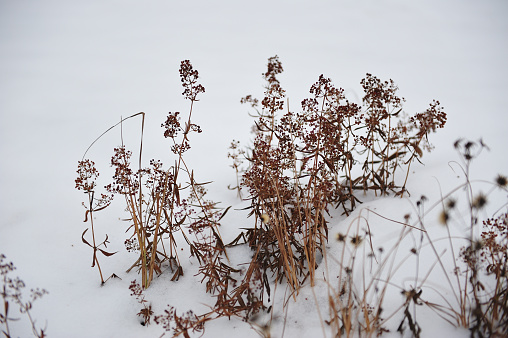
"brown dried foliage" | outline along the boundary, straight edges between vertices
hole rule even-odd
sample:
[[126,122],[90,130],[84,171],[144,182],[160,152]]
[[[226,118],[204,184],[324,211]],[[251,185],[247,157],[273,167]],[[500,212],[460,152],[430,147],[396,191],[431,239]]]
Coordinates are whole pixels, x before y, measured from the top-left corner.
[[[268,270],[278,282],[286,281],[292,290],[297,292],[302,283],[308,279],[313,284],[318,260],[322,253],[322,247],[328,238],[326,217],[331,207],[341,207],[347,215],[360,202],[354,191],[372,191],[385,195],[391,192],[403,196],[411,163],[422,156],[422,149],[431,150],[428,135],[445,125],[446,116],[438,102],[434,101],[427,110],[408,119],[403,116],[402,107],[403,99],[397,96],[397,88],[392,80],[383,82],[370,74],[361,81],[365,94],[362,107],[347,100],[342,89],[335,87],[330,79],[321,75],[318,80],[310,89],[311,97],[302,101],[301,113],[284,112],[285,94],[277,77],[283,70],[280,60],[276,55],[268,60],[267,72],[263,74],[266,81],[265,94],[259,110],[259,101],[248,94],[241,102],[250,104],[257,112],[255,134],[252,149],[246,157],[248,165],[237,188],[246,188],[251,203],[249,216],[255,216],[255,225],[242,234],[254,253],[249,272],[259,271],[258,275],[265,276]],[[230,155],[234,162],[232,167],[240,173],[238,145],[236,141],[231,147],[235,155]],[[397,171],[406,171],[403,183],[396,183]],[[357,177],[353,176],[357,165],[361,165],[362,174]],[[261,293],[269,291],[267,282],[263,282]]]
[[[296,114],[285,106],[286,94],[277,77],[284,70],[277,56],[268,60],[267,71],[262,75],[266,81],[264,98],[259,100],[249,95],[241,100],[256,110],[255,137],[251,152],[244,151],[236,140],[232,143],[230,155],[237,177],[238,194],[246,188],[251,205],[249,215],[255,217],[254,226],[247,229],[228,245],[223,242],[219,229],[221,219],[229,209],[221,209],[206,197],[205,183],[198,183],[183,157],[191,148],[190,136],[203,130],[191,121],[194,104],[205,90],[199,82],[199,74],[187,59],[181,62],[180,73],[184,98],[190,101],[189,117],[183,122],[181,112],[170,112],[162,125],[163,134],[171,143],[169,148],[175,159],[173,166],[165,167],[162,162],[152,159],[147,167],[141,167],[142,140],[140,146],[138,167],[134,169],[131,163],[132,152],[123,144],[115,148],[110,164],[115,170],[112,182],[105,187],[107,193],[95,199],[97,171],[93,162],[84,158],[78,164],[77,189],[87,193],[85,221],[91,220],[92,240],[86,240],[84,230],[82,240],[93,249],[93,266],[97,265],[104,284],[97,253],[109,256],[114,254],[105,250],[109,237],[97,245],[92,214],[109,206],[114,195],[123,195],[130,216],[128,230],[130,236],[125,240],[126,250],[140,254],[129,270],[135,268],[141,272],[141,285],[131,284],[131,290],[143,307],[138,314],[147,325],[153,313],[142,293],[157,275],[169,268],[173,272],[172,280],[177,281],[184,273],[177,250],[177,238],[183,238],[191,254],[199,263],[198,273],[208,292],[217,298],[209,313],[197,316],[190,312],[179,317],[172,306],[161,316],[155,316],[155,320],[175,335],[189,336],[190,332],[202,332],[205,322],[214,318],[237,316],[247,319],[266,308],[265,297],[271,297],[270,283],[287,283],[295,297],[304,281],[314,284],[316,267],[323,254],[323,247],[328,239],[327,216],[331,208],[341,207],[347,215],[360,201],[355,191],[403,195],[411,163],[422,156],[422,149],[431,150],[427,136],[445,125],[446,115],[436,100],[425,112],[408,119],[402,115],[402,98],[397,97],[397,88],[392,81],[383,82],[369,74],[361,83],[365,92],[363,107],[347,100],[342,89],[336,88],[330,80],[322,75],[310,89],[311,97],[302,101],[302,111]],[[227,257],[226,246],[246,243],[254,254],[245,272],[230,266]],[[407,171],[403,183],[398,183],[396,169]],[[144,127],[144,113],[138,113],[121,120],[120,124],[130,118],[140,116]],[[243,156],[247,161],[247,168],[242,168]],[[355,245],[359,246],[364,238],[358,237]],[[360,164],[361,171],[354,170]]]

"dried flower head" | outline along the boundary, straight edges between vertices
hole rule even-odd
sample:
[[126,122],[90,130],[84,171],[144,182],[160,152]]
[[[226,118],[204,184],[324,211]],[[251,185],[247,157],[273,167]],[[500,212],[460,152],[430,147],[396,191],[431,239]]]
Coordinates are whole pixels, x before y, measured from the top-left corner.
[[259,100],[253,97],[251,96],[253,95],[246,95],[245,97],[241,98],[240,103],[243,104],[248,103],[250,104],[252,108],[256,108],[258,106],[259,102]]
[[198,77],[199,79],[199,74],[197,70],[194,70],[192,65],[189,60],[185,60],[181,62],[180,71],[179,69],[182,85],[184,87],[184,91],[182,94],[185,98],[196,102],[196,98],[199,93],[204,93],[205,89],[202,85],[197,83]]
[[454,144],[455,149],[459,152],[465,162],[468,163],[479,155],[484,148],[489,150],[488,146],[481,139],[477,142],[463,139],[458,139]]
[[77,172],[79,177],[75,181],[76,189],[81,190],[85,192],[92,192],[96,185],[95,181],[99,174],[97,170],[93,161],[87,159],[78,162],[78,168]]
[[393,107],[400,107],[404,99],[397,96],[398,87],[395,84],[393,80],[386,81],[382,82],[379,78],[368,73],[367,73],[365,78],[361,80],[361,84],[364,90],[365,94],[363,100],[368,107],[372,109],[381,110],[385,110],[385,105],[389,105]]
[[456,205],[456,200],[452,198],[451,198],[449,199],[448,199],[446,203],[446,207],[449,209],[453,209]]
[[164,137],[167,138],[175,138],[180,131],[182,131],[182,129],[179,120],[181,119],[177,116],[181,113],[177,112],[174,113],[170,112],[169,112],[166,121],[160,126],[165,129],[164,133]]
[[487,198],[483,193],[479,193],[474,199],[472,204],[473,208],[478,209],[478,210],[483,208],[487,203],[488,202]]
[[351,237],[351,244],[357,247],[358,246],[362,243],[363,239],[360,235],[356,235]]
[[443,225],[447,225],[447,223],[449,219],[449,215],[447,211],[446,210],[442,210],[439,216],[439,222]]
[[267,72],[262,74],[264,75],[263,76],[267,82],[271,83],[275,82],[279,82],[276,77],[276,75],[282,73],[283,71],[282,63],[280,61],[277,55],[273,57],[269,57],[267,67]]
[[500,174],[496,177],[495,181],[498,186],[503,188],[507,187],[508,183],[508,181],[507,177]]
[[445,126],[447,119],[447,114],[443,110],[441,106],[439,101],[434,100],[430,105],[430,106],[425,112],[416,114],[415,116],[410,119],[414,127],[418,130],[417,134],[417,138],[421,140],[425,138],[430,132],[436,132],[436,130]]
[[346,238],[346,235],[345,235],[341,233],[337,233],[336,236],[337,241],[342,242],[344,242]]

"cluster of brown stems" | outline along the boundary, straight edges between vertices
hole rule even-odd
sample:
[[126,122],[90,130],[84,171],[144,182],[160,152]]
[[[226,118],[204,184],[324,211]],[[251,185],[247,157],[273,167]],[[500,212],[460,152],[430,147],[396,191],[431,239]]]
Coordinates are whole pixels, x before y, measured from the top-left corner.
[[[219,230],[219,222],[226,211],[216,208],[215,203],[205,198],[206,190],[203,184],[196,181],[192,170],[188,168],[183,154],[190,149],[190,133],[201,133],[201,127],[191,122],[192,111],[198,95],[206,90],[198,81],[199,75],[188,60],[181,62],[180,75],[184,89],[183,96],[190,101],[190,108],[186,122],[181,124],[179,112],[169,113],[165,122],[161,125],[164,129],[164,137],[171,139],[170,151],[175,157],[174,165],[166,169],[161,161],[152,159],[146,168],[142,168],[142,138],[140,144],[138,169],[133,169],[131,163],[132,152],[123,144],[114,149],[114,154],[111,159],[111,165],[115,170],[113,182],[104,187],[109,194],[102,194],[100,199],[95,198],[96,180],[99,174],[92,161],[84,158],[78,165],[78,176],[75,187],[87,193],[88,199],[85,221],[91,220],[92,242],[85,240],[83,232],[83,242],[93,248],[93,266],[97,265],[103,284],[104,280],[97,255],[98,251],[107,256],[113,255],[100,247],[108,243],[107,239],[97,245],[92,214],[109,206],[114,195],[123,195],[130,216],[128,229],[131,235],[125,242],[127,250],[139,253],[138,258],[127,271],[136,268],[141,272],[141,284],[143,289],[148,288],[155,276],[167,268],[173,271],[172,280],[178,280],[184,273],[177,250],[177,238],[183,239],[188,246],[191,255],[196,257],[200,264],[200,273],[207,286],[207,291],[214,292],[223,283],[227,281],[230,271],[222,265],[223,257],[227,259]],[[120,125],[128,119],[138,116],[142,118],[142,131],[144,126],[145,113],[138,113],[121,120]]]
[[[397,96],[397,88],[392,80],[383,82],[369,73],[361,82],[364,92],[363,107],[347,100],[342,89],[334,87],[330,79],[322,75],[310,89],[311,97],[302,101],[302,109],[300,113],[291,112],[286,104],[286,94],[276,76],[284,71],[281,63],[276,55],[268,60],[267,72],[263,74],[266,83],[264,97],[260,102],[249,94],[240,101],[249,104],[256,111],[255,136],[251,151],[245,156],[248,166],[241,171],[239,144],[234,140],[229,156],[234,160],[233,166],[240,177],[236,190],[247,189],[250,202],[250,216],[255,216],[255,225],[241,234],[254,253],[249,271],[253,275],[266,276],[268,269],[279,283],[286,280],[294,295],[306,280],[314,285],[316,268],[323,254],[323,246],[328,239],[326,216],[332,208],[341,207],[345,214],[349,214],[359,202],[357,191],[386,195],[391,192],[402,197],[406,191],[406,185],[412,162],[421,158],[423,150],[432,150],[427,136],[446,124],[446,116],[438,101],[433,101],[428,109],[411,117],[406,116],[402,108],[403,99]],[[261,284],[269,294],[267,278],[263,278]]]
[[[97,266],[102,283],[105,283],[97,255],[111,256],[115,253],[106,251],[108,236],[101,242],[95,239],[94,214],[110,205],[114,195],[123,195],[129,213],[128,238],[125,242],[127,250],[139,253],[130,270],[136,268],[141,274],[141,286],[132,283],[132,291],[144,307],[139,313],[147,325],[153,313],[144,300],[142,293],[160,273],[169,268],[173,273],[172,280],[177,281],[184,273],[177,250],[186,245],[190,254],[199,262],[198,275],[216,300],[209,313],[198,315],[190,312],[180,316],[173,307],[154,319],[176,335],[189,336],[189,332],[202,332],[205,322],[214,318],[238,316],[247,320],[260,311],[267,309],[266,297],[272,297],[272,283],[286,283],[295,298],[303,283],[316,284],[316,267],[326,258],[325,245],[329,239],[327,220],[332,208],[341,208],[347,216],[361,203],[360,194],[404,196],[412,162],[421,160],[424,150],[430,151],[429,135],[446,124],[446,115],[438,101],[433,101],[426,110],[409,117],[403,111],[403,99],[397,95],[397,87],[392,80],[383,82],[369,73],[361,82],[365,94],[361,105],[348,101],[343,91],[322,75],[310,89],[311,97],[302,101],[300,113],[291,112],[278,76],[284,70],[277,56],[269,58],[267,70],[263,75],[266,82],[264,98],[260,101],[249,95],[241,100],[256,110],[255,135],[252,147],[246,151],[234,140],[230,153],[237,176],[237,193],[250,202],[249,213],[254,219],[254,226],[246,229],[231,243],[223,243],[219,222],[229,209],[221,209],[206,197],[205,183],[198,183],[183,156],[190,148],[190,136],[202,130],[191,119],[196,98],[206,90],[198,81],[198,73],[188,61],[183,61],[180,70],[184,98],[190,101],[188,116],[183,123],[179,112],[169,113],[162,126],[175,164],[166,168],[159,160],[151,160],[148,167],[142,168],[142,140],[140,144],[138,169],[133,169],[131,163],[132,154],[123,143],[115,149],[110,163],[115,171],[112,182],[105,187],[108,194],[96,195],[98,173],[93,162],[84,158],[79,162],[76,187],[87,194],[85,221],[90,222],[91,239],[85,239],[88,229],[82,233],[82,241],[93,249],[92,266]],[[422,295],[423,281],[415,277],[414,287],[404,291],[403,317],[398,331],[408,329],[417,337],[421,331],[416,320],[416,305],[426,305],[439,311],[446,320],[471,329],[477,335],[499,332],[507,323],[506,270],[506,214],[487,220],[481,235],[478,229],[478,212],[486,202],[484,195],[474,195],[469,180],[469,164],[485,144],[459,140],[455,145],[461,155],[466,181],[464,185],[470,213],[470,237],[460,256],[468,267],[461,282],[458,271],[455,282],[448,278],[459,307],[446,309],[426,301]],[[326,321],[339,335],[357,332],[385,333],[381,305],[388,283],[380,284],[391,275],[396,248],[380,262],[378,275],[363,290],[355,289],[353,274],[357,250],[362,243],[370,242],[372,257],[376,259],[368,230],[361,234],[359,226],[355,234],[339,235],[339,242],[349,241],[353,249],[341,258],[340,285],[329,289],[330,318]],[[441,256],[425,228],[422,197],[417,204],[420,211],[416,224],[402,223],[400,241],[417,229],[422,242],[410,252],[418,258],[425,237],[437,260],[436,265],[446,272]],[[242,244],[249,245],[253,257],[243,272],[230,266],[226,248]],[[486,263],[486,274],[497,281],[491,298],[483,294],[480,269]],[[454,209],[447,201],[442,217],[447,222]],[[129,118],[140,117],[144,126],[144,113],[138,113],[121,120],[120,125]],[[382,300],[374,306],[368,299],[374,293]],[[506,186],[506,178],[499,176],[497,186]],[[352,324],[354,317],[361,324],[359,329]],[[352,222],[365,219],[362,214]],[[387,278],[385,269],[390,266]]]

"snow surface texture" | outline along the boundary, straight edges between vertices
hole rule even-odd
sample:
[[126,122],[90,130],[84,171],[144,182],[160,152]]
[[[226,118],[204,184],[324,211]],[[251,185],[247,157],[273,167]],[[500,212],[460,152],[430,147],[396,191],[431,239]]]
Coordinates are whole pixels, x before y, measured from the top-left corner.
[[[120,201],[106,214],[97,216],[98,232],[110,234],[110,249],[121,253],[101,261],[106,276],[114,272],[123,280],[113,280],[100,288],[97,270],[90,268],[91,252],[81,241],[84,196],[74,189],[76,166],[87,146],[100,133],[123,117],[142,111],[146,112],[145,160],[156,158],[167,159],[169,152],[160,127],[168,111],[187,111],[189,103],[182,98],[178,70],[181,60],[189,59],[199,72],[206,91],[194,108],[193,119],[204,131],[194,138],[188,159],[199,181],[215,181],[209,188],[209,197],[225,206],[244,207],[226,187],[236,181],[226,155],[230,140],[237,139],[248,145],[252,120],[238,100],[247,94],[262,97],[262,77],[268,56],[278,55],[286,71],[279,78],[290,99],[291,110],[299,110],[299,104],[320,74],[330,77],[336,86],[345,88],[348,98],[359,103],[362,93],[359,82],[368,72],[382,79],[393,79],[406,99],[405,111],[412,113],[423,110],[434,98],[440,100],[448,115],[447,126],[430,140],[437,148],[422,158],[426,166],[415,165],[407,187],[413,196],[405,201],[388,198],[362,205],[355,213],[368,206],[388,217],[400,219],[422,193],[432,201],[439,199],[438,181],[445,192],[463,182],[447,163],[458,158],[451,144],[458,138],[483,139],[492,151],[483,153],[472,169],[473,178],[492,179],[498,173],[507,174],[508,79],[508,5],[507,1],[322,1],[96,1],[0,1],[0,252],[17,266],[15,273],[31,287],[46,288],[50,294],[35,302],[32,315],[51,337],[159,337],[164,331],[157,325],[142,327],[136,314],[141,308],[127,288],[137,274],[124,272],[133,262],[123,247],[125,224],[117,219],[124,217]],[[191,309],[198,313],[214,303],[190,272],[175,284],[166,276],[156,279],[146,295],[156,313],[161,313],[168,303],[181,312]],[[296,304],[290,300],[285,337],[318,337],[323,335],[316,304],[326,308],[326,288],[319,285],[313,290],[304,287]],[[257,337],[257,333],[245,322],[223,319],[207,323],[205,337]],[[465,330],[457,330],[432,313],[423,312],[419,320],[424,337],[467,335]],[[106,169],[108,158],[119,141],[119,131],[102,139],[88,155]],[[223,221],[223,235],[233,237],[238,228],[253,225],[244,212],[232,210]],[[348,219],[338,217],[330,223],[330,234],[341,232],[354,220],[354,214]],[[12,325],[15,337],[30,337],[31,331],[24,319]],[[127,141],[134,145],[139,134],[136,123],[129,124]],[[381,223],[370,230],[381,239],[390,234]],[[282,318],[273,325],[273,337],[281,337]],[[409,277],[415,275],[413,266],[398,272]],[[237,249],[238,260],[249,258],[249,252]],[[401,294],[393,294],[393,306],[401,305]],[[329,253],[337,253],[341,249],[331,240]]]

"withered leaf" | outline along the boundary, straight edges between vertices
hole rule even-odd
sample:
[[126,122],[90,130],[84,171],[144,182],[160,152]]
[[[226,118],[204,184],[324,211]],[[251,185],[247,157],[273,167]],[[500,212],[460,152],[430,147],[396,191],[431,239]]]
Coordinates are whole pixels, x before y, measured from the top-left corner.
[[83,243],[84,243],[89,246],[92,247],[93,247],[84,237],[85,233],[88,231],[88,227],[82,234],[82,239]]
[[108,257],[113,255],[117,253],[119,251],[111,253],[99,248],[98,249],[103,255],[108,256]]

